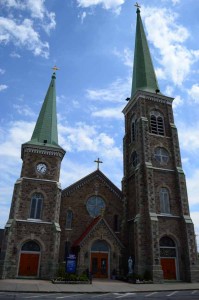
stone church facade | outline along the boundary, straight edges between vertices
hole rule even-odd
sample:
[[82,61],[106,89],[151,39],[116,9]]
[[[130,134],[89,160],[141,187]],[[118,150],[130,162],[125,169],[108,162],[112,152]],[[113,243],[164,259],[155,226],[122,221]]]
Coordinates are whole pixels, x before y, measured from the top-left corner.
[[61,162],[66,152],[58,144],[56,107],[55,72],[53,75],[31,139],[22,145],[21,157],[23,162],[20,178],[15,183],[9,219],[5,227],[1,256],[1,263],[0,274],[2,278],[54,278],[59,265],[63,263],[70,254],[75,254],[77,262],[77,272],[81,273],[88,269],[97,278],[111,278],[113,273],[126,275],[128,271],[128,257],[132,256],[134,273],[144,275],[149,274],[155,283],[165,280],[199,281],[199,274],[194,226],[190,217],[185,176],[182,168],[177,130],[174,121],[172,107],[173,98],[165,96],[160,92],[141,18],[138,8],[131,98],[127,98],[127,104],[123,111],[125,119],[125,133],[123,142],[124,150],[124,176],[122,180],[122,191],[118,188],[98,169],[62,191],[59,181]]

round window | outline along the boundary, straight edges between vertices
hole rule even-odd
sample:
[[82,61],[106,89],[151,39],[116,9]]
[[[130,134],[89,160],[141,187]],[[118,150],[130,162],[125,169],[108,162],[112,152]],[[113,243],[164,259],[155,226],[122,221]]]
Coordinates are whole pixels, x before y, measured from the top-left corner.
[[87,201],[87,202],[86,206],[89,213],[91,217],[95,218],[96,217],[100,215],[103,209],[104,211],[105,207],[105,203],[103,199],[99,196],[94,195],[96,196],[91,196]]
[[169,160],[169,154],[166,149],[165,149],[161,147],[157,147],[154,152],[154,156],[155,160],[161,164],[167,164]]

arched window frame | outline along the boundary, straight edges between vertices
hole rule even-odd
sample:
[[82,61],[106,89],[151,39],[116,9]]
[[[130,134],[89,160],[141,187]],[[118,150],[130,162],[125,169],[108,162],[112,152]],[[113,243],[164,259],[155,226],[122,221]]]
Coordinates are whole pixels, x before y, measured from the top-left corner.
[[162,165],[164,165],[168,163],[169,159],[169,154],[167,150],[165,148],[161,147],[156,147],[154,150],[154,157],[156,161]]
[[21,251],[26,252],[40,252],[40,245],[36,242],[32,240],[29,241],[24,243],[21,248]]
[[138,160],[138,155],[136,151],[133,151],[131,154],[130,159],[131,164],[132,162],[133,167],[136,167],[138,163],[139,159]]
[[161,238],[159,242],[160,250],[160,257],[163,258],[175,258],[177,255],[177,249],[176,244],[174,240],[168,236],[165,236]]
[[73,211],[70,209],[68,209],[66,215],[66,221],[65,228],[68,229],[72,229],[73,214]]
[[136,140],[137,126],[137,119],[134,117],[136,116],[134,116],[131,121],[131,142],[134,142]]
[[160,210],[161,214],[171,214],[170,206],[170,202],[169,191],[166,187],[161,187],[159,192],[160,202]]
[[152,111],[150,114],[150,121],[151,133],[163,136],[165,135],[164,120],[164,118],[162,114],[158,111]]
[[40,193],[34,193],[31,198],[30,215],[30,219],[35,219],[40,220],[41,218],[43,202],[44,198],[42,194]]

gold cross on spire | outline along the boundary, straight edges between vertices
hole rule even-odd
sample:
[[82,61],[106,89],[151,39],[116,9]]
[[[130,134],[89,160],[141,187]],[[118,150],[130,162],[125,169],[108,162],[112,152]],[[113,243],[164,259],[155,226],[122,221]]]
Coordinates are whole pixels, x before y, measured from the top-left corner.
[[59,68],[57,68],[56,64],[52,69],[55,71],[59,70]]
[[97,170],[99,170],[99,164],[102,163],[103,163],[103,162],[99,160],[99,157],[98,159],[94,161],[95,162],[97,163]]
[[138,4],[138,3],[137,1],[136,4],[133,6],[137,7],[138,10],[141,6]]

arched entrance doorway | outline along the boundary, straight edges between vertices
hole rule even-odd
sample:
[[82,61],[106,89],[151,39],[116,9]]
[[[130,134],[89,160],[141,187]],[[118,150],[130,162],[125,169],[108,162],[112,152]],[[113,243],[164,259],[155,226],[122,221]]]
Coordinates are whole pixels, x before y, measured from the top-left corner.
[[21,249],[20,260],[19,267],[18,276],[26,276],[37,277],[39,274],[39,268],[40,250],[40,246],[34,241],[29,241],[25,243],[24,243]]
[[98,240],[94,242],[91,248],[91,271],[94,278],[108,278],[109,270],[109,247],[106,241],[100,240]]
[[176,245],[174,241],[169,237],[167,236],[165,236],[160,239],[160,250],[161,264],[163,272],[163,275],[164,279],[169,280],[176,280],[177,278],[177,256]]

